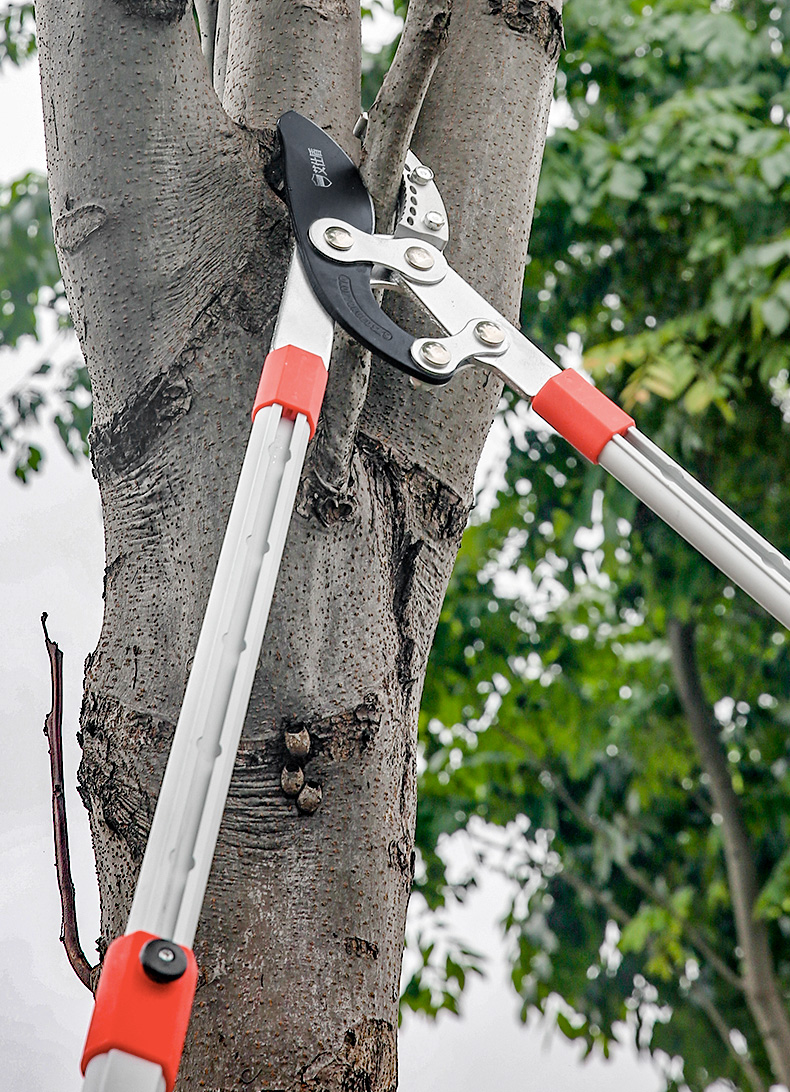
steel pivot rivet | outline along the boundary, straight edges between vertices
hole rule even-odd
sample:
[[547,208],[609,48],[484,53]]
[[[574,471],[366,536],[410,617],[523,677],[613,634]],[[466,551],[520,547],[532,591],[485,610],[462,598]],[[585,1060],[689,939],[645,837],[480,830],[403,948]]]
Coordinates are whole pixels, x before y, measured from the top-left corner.
[[410,177],[413,182],[419,185],[426,185],[433,181],[434,177],[433,171],[428,167],[421,165],[414,168],[411,172]]
[[354,246],[354,239],[350,232],[344,228],[337,226],[329,226],[324,233],[324,238],[328,245],[336,250],[343,251],[348,251]]
[[430,365],[442,367],[450,363],[451,355],[447,348],[439,342],[435,341],[427,341],[421,348],[421,354],[424,360]]
[[439,212],[430,211],[424,215],[424,224],[432,231],[438,231],[445,226],[445,218]]
[[158,957],[162,962],[171,963],[175,958],[175,954],[172,949],[166,948],[162,948],[158,953]]
[[432,254],[426,248],[415,246],[411,246],[405,252],[405,258],[409,265],[418,270],[429,270],[435,265],[435,260]]
[[495,347],[501,346],[505,339],[505,333],[496,323],[486,320],[484,320],[476,324],[474,332],[479,341],[488,346]]

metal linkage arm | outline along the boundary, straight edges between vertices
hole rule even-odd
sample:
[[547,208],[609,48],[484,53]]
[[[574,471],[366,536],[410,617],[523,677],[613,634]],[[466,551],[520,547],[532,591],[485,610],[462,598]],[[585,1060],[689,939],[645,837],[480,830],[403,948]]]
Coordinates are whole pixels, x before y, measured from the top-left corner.
[[86,1092],[172,1092],[197,979],[197,966],[190,950],[198,921],[304,459],[323,396],[332,344],[333,323],[311,292],[298,257],[294,256],[283,296],[280,315],[255,402],[251,432],[130,913],[126,934],[112,943],[106,955],[82,1063]]

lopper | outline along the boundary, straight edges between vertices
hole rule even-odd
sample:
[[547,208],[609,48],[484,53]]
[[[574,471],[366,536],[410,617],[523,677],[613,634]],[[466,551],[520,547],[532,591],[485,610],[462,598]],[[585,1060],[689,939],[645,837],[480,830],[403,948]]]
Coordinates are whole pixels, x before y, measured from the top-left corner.
[[[326,384],[335,322],[380,357],[424,384],[446,384],[461,367],[483,367],[498,374],[549,425],[592,461],[601,465],[786,627],[790,628],[790,562],[636,429],[634,421],[575,370],[561,370],[449,267],[442,252],[448,238],[446,213],[431,171],[409,153],[404,173],[401,214],[392,235],[374,233],[373,205],[353,162],[317,125],[291,111],[278,121],[282,175],[276,187],[289,205],[296,243],[271,344],[254,403],[252,428],[126,929],[107,949],[82,1062],[85,1092],[173,1092],[199,972],[192,947],[307,446],[315,429]],[[404,290],[417,299],[447,335],[418,339],[395,324],[379,305],[374,289]]]

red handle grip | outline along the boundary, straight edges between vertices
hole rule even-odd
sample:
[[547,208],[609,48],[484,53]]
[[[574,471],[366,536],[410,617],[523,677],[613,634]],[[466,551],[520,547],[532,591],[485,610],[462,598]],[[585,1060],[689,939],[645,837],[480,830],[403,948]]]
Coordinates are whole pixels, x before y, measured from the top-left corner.
[[605,445],[616,435],[621,435],[635,424],[634,420],[579,373],[572,369],[567,369],[549,380],[532,400],[532,408],[549,424],[592,462],[596,463]]
[[[186,971],[174,981],[155,981],[145,970],[141,961],[141,952],[148,942],[157,939],[151,934],[140,931],[117,938],[109,947],[104,958],[93,1014],[81,1063],[82,1074],[92,1059],[113,1049],[159,1064],[165,1076],[167,1092],[172,1092],[182,1052],[198,977],[197,963],[191,950],[181,948],[186,960]],[[180,947],[168,942],[173,949]]]

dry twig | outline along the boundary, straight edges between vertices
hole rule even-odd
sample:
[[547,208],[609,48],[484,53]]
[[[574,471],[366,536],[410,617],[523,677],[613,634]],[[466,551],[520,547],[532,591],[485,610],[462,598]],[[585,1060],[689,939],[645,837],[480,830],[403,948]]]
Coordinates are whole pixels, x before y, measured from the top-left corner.
[[93,971],[85,956],[80,943],[76,918],[75,893],[71,873],[63,774],[62,729],[63,692],[62,653],[57,644],[50,640],[46,626],[47,614],[43,613],[42,622],[46,647],[50,662],[52,691],[52,707],[45,720],[44,731],[49,745],[55,854],[55,861],[61,900],[62,916],[61,939],[71,966],[82,983],[93,992],[92,979]]

